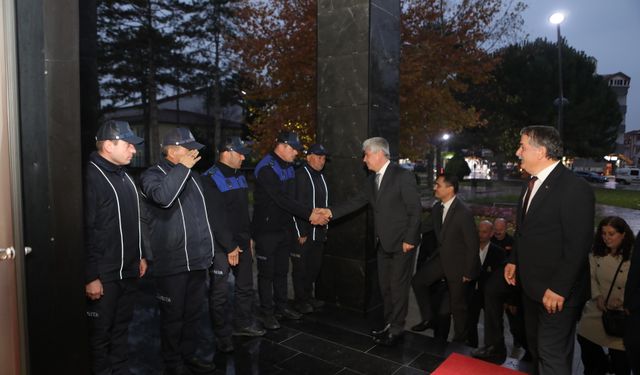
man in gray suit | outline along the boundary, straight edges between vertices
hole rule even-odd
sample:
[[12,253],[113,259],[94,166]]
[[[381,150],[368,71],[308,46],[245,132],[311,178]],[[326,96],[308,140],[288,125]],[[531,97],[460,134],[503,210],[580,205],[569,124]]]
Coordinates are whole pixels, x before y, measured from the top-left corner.
[[374,214],[374,226],[375,244],[377,251],[377,260],[379,284],[383,300],[385,329],[374,332],[374,342],[381,345],[393,346],[402,338],[408,306],[408,296],[415,255],[415,249],[420,240],[420,222],[421,206],[416,181],[412,173],[389,161],[389,144],[384,138],[375,137],[363,141],[364,162],[373,173],[367,179],[358,195],[340,205],[331,208],[331,216],[335,219],[346,215],[368,204],[372,207]]
[[422,322],[411,329],[417,331],[426,329],[434,311],[430,298],[429,287],[442,279],[446,279],[450,295],[450,306],[454,321],[454,341],[463,342],[467,340],[468,332],[467,322],[468,310],[468,294],[469,282],[477,277],[480,271],[480,259],[478,254],[479,242],[474,220],[472,213],[463,201],[457,197],[458,187],[458,178],[452,175],[442,175],[437,178],[434,188],[434,195],[440,202],[435,204],[432,213],[433,227],[437,240],[437,250],[422,266],[413,277],[412,284],[421,313]]

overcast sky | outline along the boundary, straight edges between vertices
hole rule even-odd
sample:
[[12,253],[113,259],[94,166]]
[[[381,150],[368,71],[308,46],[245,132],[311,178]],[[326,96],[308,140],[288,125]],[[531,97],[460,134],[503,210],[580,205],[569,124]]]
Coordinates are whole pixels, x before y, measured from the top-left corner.
[[626,127],[627,131],[640,129],[640,0],[522,0],[528,4],[528,9],[524,12],[525,30],[531,41],[540,36],[552,41],[557,41],[555,25],[549,24],[548,17],[556,11],[563,11],[567,17],[561,25],[561,33],[569,45],[598,59],[597,72],[603,74],[622,72],[631,77],[630,86],[627,98],[627,106]]

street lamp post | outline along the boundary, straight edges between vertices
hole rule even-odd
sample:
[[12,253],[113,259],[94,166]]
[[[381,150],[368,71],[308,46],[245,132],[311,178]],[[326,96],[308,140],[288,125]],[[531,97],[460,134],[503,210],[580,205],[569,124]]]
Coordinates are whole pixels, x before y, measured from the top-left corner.
[[558,60],[558,74],[559,96],[557,100],[558,110],[558,117],[557,128],[561,138],[562,138],[563,128],[563,112],[564,100],[563,91],[562,68],[561,37],[560,24],[564,21],[565,17],[563,13],[557,12],[550,16],[549,21],[553,24],[557,25],[557,38]]

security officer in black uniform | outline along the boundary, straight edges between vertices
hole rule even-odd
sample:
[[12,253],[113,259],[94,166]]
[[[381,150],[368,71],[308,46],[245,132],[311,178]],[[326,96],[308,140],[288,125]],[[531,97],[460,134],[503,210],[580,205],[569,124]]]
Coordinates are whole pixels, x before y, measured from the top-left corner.
[[[294,216],[296,234],[291,255],[292,269],[292,276],[295,298],[294,308],[299,312],[305,314],[310,313],[324,305],[323,301],[313,298],[314,284],[320,272],[325,243],[327,238],[327,225],[311,225],[308,221],[300,219]],[[296,169],[295,183],[297,200],[314,208],[328,208],[328,188],[322,171],[325,165],[328,153],[322,144],[314,144],[307,150],[306,163]]]
[[153,267],[161,315],[161,350],[164,361],[166,375],[197,373],[209,373],[215,369],[214,364],[199,360],[195,355],[200,335],[199,323],[204,311],[207,271],[211,265],[214,252],[214,237],[207,213],[200,176],[190,169],[201,159],[198,150],[205,146],[196,141],[187,128],[175,128],[164,136],[162,146],[163,159],[141,174],[141,187],[145,196],[146,220],[154,260]]
[[[211,286],[209,296],[210,317],[213,325],[218,350],[224,353],[228,353],[234,350],[232,336],[263,336],[266,330],[255,327],[252,312],[252,306],[254,297],[252,263],[248,189],[247,181],[240,168],[245,157],[251,153],[249,146],[238,136],[226,138],[219,146],[219,160],[202,175],[202,183],[209,217],[214,227],[216,246],[214,262],[210,270]],[[235,279],[233,319],[233,330],[227,311],[229,288],[227,282],[232,271]]]
[[96,150],[90,156],[85,175],[84,196],[85,226],[85,290],[87,298],[87,312],[90,328],[90,349],[92,357],[92,372],[96,375],[111,375],[130,374],[127,362],[128,350],[128,327],[133,315],[137,286],[137,279],[145,274],[147,266],[141,243],[139,194],[132,179],[124,170],[136,152],[135,146],[144,141],[135,135],[127,122],[110,120],[101,125],[96,136]]
[[301,203],[295,200],[295,173],[292,163],[302,147],[297,134],[293,132],[283,131],[278,135],[275,148],[260,161],[255,168],[256,184],[254,196],[254,213],[252,225],[252,231],[256,246],[256,254],[258,273],[258,287],[260,302],[260,312],[258,318],[267,329],[273,330],[281,328],[278,319],[300,319],[302,315],[287,307],[287,283],[289,260],[294,233],[292,215],[317,223],[326,224],[329,219]]

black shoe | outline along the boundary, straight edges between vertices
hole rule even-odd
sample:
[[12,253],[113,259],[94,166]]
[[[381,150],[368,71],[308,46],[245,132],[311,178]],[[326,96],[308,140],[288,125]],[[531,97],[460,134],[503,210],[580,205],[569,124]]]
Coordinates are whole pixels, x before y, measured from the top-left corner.
[[231,334],[234,336],[244,336],[257,337],[264,336],[266,332],[265,330],[252,325],[250,326],[249,326],[237,329]]
[[216,345],[217,348],[220,352],[225,353],[230,353],[234,351],[234,346],[231,337],[224,337],[220,338],[217,338]]
[[280,325],[277,319],[272,315],[259,315],[257,318],[258,321],[262,323],[263,327],[268,330],[276,330],[280,328]]
[[431,328],[434,328],[432,322],[433,321],[422,321],[419,323],[410,328],[412,329],[410,330],[417,332],[421,332]]
[[325,302],[321,300],[317,300],[317,299],[312,298],[308,301],[314,309],[315,310],[320,309],[325,306]]
[[305,302],[296,302],[294,305],[294,309],[298,312],[302,314],[309,314],[313,312],[314,310],[313,306],[309,303]]
[[188,369],[191,372],[195,374],[209,374],[213,372],[216,368],[214,362],[207,362],[196,358],[191,359],[187,360],[186,359],[185,364]]
[[374,339],[374,343],[378,345],[386,346],[390,347],[395,346],[401,339],[402,341],[403,336],[402,334],[398,334],[388,333],[389,334],[379,337],[375,337]]
[[375,330],[375,329],[371,331],[371,336],[373,336],[375,338],[379,338],[384,336],[387,335],[390,326],[388,323],[384,328],[377,330]]
[[278,311],[273,315],[277,318],[275,319],[288,320],[298,320],[302,318],[302,314],[288,308],[284,308],[284,309]]
[[472,351],[471,356],[475,358],[484,359],[506,358],[506,349],[503,347],[499,347],[492,345],[484,347]]

